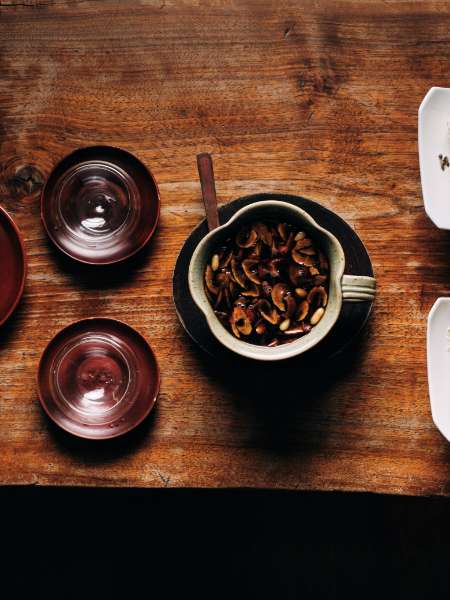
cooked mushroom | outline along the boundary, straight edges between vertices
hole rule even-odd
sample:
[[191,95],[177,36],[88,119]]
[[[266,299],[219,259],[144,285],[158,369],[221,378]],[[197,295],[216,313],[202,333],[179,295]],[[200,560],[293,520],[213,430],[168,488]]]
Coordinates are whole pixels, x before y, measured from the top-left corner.
[[273,309],[268,300],[261,299],[257,304],[257,307],[262,317],[267,321],[273,325],[278,324],[280,320],[280,316],[274,308]]
[[240,307],[235,307],[232,314],[232,321],[239,332],[247,336],[251,334],[252,330],[252,326],[249,318],[245,310]]
[[272,287],[271,297],[274,304],[277,308],[283,312],[287,309],[284,301],[284,299],[289,292],[289,289],[287,285],[283,283],[277,283]]
[[219,262],[219,268],[227,268],[230,263],[233,254],[233,250],[232,249],[228,252],[224,252],[222,257]]
[[255,245],[257,241],[258,237],[256,230],[252,228],[245,227],[240,230],[236,236],[236,244],[241,248],[249,248]]
[[220,321],[237,338],[245,338],[248,342],[271,347],[286,343],[309,332],[323,317],[328,299],[328,261],[323,252],[304,231],[299,231],[287,223],[278,223],[268,220],[248,224],[240,229],[237,234],[229,238],[212,252],[204,271],[205,292]]
[[285,223],[280,223],[277,225],[277,229],[278,233],[283,241],[286,241],[288,237],[289,233],[288,232],[288,225]]
[[258,335],[262,335],[267,332],[267,328],[263,321],[264,320],[259,320],[256,325],[255,327],[255,331]]
[[217,295],[219,291],[218,287],[215,286],[213,282],[213,271],[210,264],[209,263],[206,267],[205,274],[205,281],[207,288],[212,294]]
[[258,275],[258,271],[257,269],[259,262],[258,260],[249,258],[242,261],[242,267],[244,272],[248,279],[258,285],[260,285],[261,281]]
[[307,317],[309,310],[309,304],[307,300],[303,300],[300,304],[297,311],[296,318],[297,321],[302,321]]
[[325,307],[327,303],[328,297],[326,292],[323,286],[314,286],[310,291],[307,297],[307,299],[310,305],[315,308],[316,307],[321,306]]
[[267,265],[269,272],[270,276],[274,278],[278,278],[280,275],[280,266],[284,263],[284,259],[280,258],[274,258],[267,263]]
[[305,249],[303,248],[311,247],[312,245],[312,240],[309,238],[305,238],[307,237],[297,240],[295,246],[296,250]]
[[258,287],[255,283],[251,282],[247,289],[240,291],[243,296],[253,297],[257,297],[260,295],[260,291]]
[[301,298],[306,298],[307,296],[307,292],[305,289],[297,287],[295,290],[296,295],[300,297]]
[[314,263],[311,257],[307,255],[303,254],[298,250],[294,248],[291,253],[292,259],[298,264],[310,267],[314,266]]

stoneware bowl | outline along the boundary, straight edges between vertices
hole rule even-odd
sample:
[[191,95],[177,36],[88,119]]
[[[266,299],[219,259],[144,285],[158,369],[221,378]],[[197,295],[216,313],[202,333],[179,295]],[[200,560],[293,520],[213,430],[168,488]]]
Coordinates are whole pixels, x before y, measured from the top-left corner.
[[[293,204],[272,200],[252,204],[241,209],[225,224],[212,231],[202,239],[194,251],[190,263],[188,277],[190,292],[195,303],[204,315],[212,334],[228,349],[244,357],[264,361],[276,361],[300,355],[319,343],[330,331],[338,319],[343,301],[348,302],[373,301],[375,294],[376,283],[374,278],[365,276],[345,275],[345,256],[341,245],[334,235],[318,225],[308,213]],[[325,313],[320,322],[306,335],[292,342],[275,347],[258,346],[238,339],[225,329],[216,316],[204,290],[204,269],[215,248],[244,224],[260,219],[269,219],[296,224],[318,243],[327,255],[330,265],[329,299]]]

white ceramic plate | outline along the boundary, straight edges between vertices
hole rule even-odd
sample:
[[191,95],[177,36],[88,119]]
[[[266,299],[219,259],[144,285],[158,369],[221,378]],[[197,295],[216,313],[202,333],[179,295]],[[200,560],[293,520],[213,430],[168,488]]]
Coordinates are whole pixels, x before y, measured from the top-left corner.
[[450,298],[441,297],[437,299],[430,312],[428,318],[427,343],[427,356],[429,391],[433,421],[442,434],[450,441]]
[[423,199],[426,212],[435,225],[442,229],[450,229],[450,167],[441,168],[440,154],[443,160],[446,155],[450,163],[450,137],[449,133],[450,119],[450,88],[432,87],[425,96],[419,108],[418,125],[419,157]]

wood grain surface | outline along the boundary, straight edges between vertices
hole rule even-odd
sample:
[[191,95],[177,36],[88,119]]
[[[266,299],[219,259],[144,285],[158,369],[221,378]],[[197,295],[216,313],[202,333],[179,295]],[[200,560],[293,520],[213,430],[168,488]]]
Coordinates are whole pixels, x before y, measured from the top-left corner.
[[[113,2],[45,0],[0,0],[0,202],[15,218],[24,235],[29,258],[29,273],[25,296],[13,319],[0,332],[0,481],[4,484],[146,486],[250,487],[359,490],[408,494],[450,494],[450,447],[432,424],[427,389],[425,339],[427,313],[437,296],[450,294],[450,236],[431,225],[422,208],[417,155],[417,108],[430,86],[448,86],[450,69],[450,5],[442,2],[315,2],[243,0]],[[379,283],[379,295],[368,328],[344,359],[304,372],[273,367],[250,372],[222,368],[194,347],[177,321],[171,298],[172,269],[183,240],[204,215],[195,155],[203,150],[213,154],[220,203],[251,193],[273,191],[300,194],[323,203],[353,225],[368,248]],[[162,369],[162,388],[156,413],[132,435],[109,444],[89,444],[66,436],[49,423],[37,403],[35,375],[39,357],[48,340],[65,324],[90,315],[118,316],[142,332],[154,347]],[[63,260],[47,241],[39,220],[39,189],[55,162],[76,147],[94,144],[119,145],[136,154],[152,170],[161,188],[162,222],[151,247],[128,265],[99,273]]]

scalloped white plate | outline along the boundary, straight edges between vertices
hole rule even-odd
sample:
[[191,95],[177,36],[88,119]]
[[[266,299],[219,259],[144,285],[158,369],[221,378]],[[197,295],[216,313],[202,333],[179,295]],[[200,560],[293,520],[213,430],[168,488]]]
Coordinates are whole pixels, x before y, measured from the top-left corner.
[[450,115],[450,88],[432,87],[425,96],[419,108],[418,121],[418,136],[420,169],[423,199],[426,213],[436,226],[442,229],[450,229],[450,166],[442,170],[439,155],[447,156],[450,163],[450,137],[449,133]]
[[432,416],[435,425],[448,441],[450,441],[450,298],[441,297],[437,299],[430,312],[428,318],[427,341],[427,358],[429,391]]

